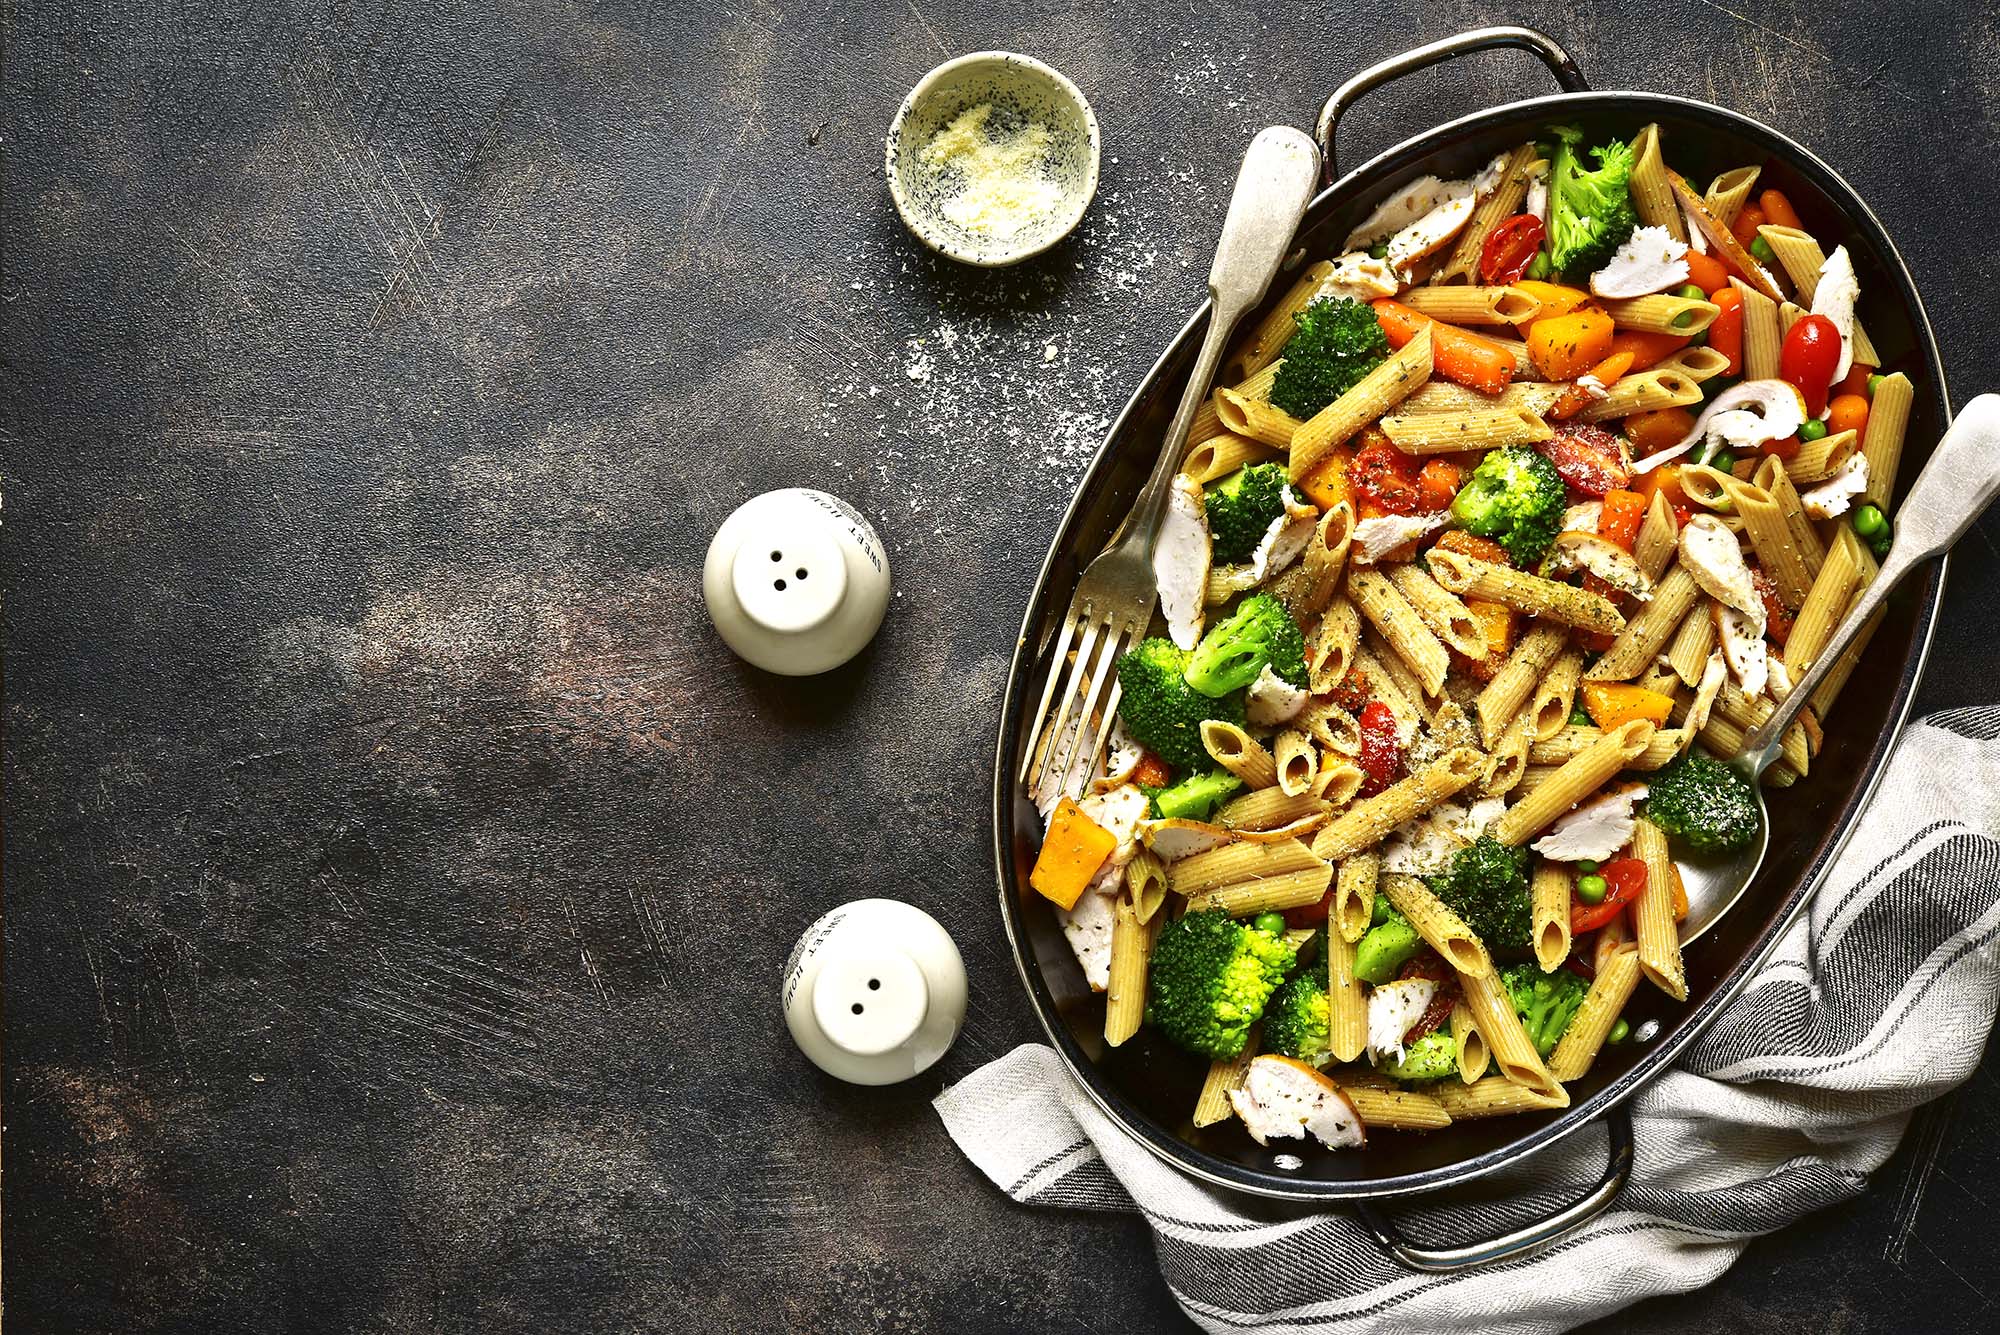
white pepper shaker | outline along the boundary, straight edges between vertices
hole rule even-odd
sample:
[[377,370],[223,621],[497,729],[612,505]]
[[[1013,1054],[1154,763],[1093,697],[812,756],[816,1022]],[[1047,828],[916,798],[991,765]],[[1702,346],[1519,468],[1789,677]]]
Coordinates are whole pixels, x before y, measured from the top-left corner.
[[862,515],[834,496],[812,489],[792,488],[766,492],[742,504],[725,520],[711,542],[704,564],[703,593],[709,616],[729,648],[754,665],[778,674],[803,676],[827,671],[855,656],[881,624],[890,593],[890,566],[874,529]]
[[907,1079],[934,1065],[957,1037],[963,1022],[967,992],[965,968],[954,942],[937,920],[912,905],[876,898],[853,901],[828,912],[804,932],[787,963],[782,988],[783,1007],[793,1040],[815,1065],[840,1079],[863,1085],[884,1085]]

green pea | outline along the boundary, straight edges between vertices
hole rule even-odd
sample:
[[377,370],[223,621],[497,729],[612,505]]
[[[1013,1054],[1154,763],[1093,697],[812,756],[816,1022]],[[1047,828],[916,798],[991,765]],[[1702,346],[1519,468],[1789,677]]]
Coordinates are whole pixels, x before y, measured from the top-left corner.
[[1710,466],[1720,471],[1727,472],[1733,467],[1736,461],[1734,455],[1728,451],[1719,451],[1710,461]]
[[1388,251],[1388,244],[1386,240],[1377,243],[1369,248],[1370,256],[1379,260],[1386,259]]
[[1607,1035],[1607,1042],[1615,1044],[1624,1042],[1630,1035],[1630,1024],[1621,1016],[1614,1023]]
[[1252,925],[1256,930],[1271,935],[1282,935],[1286,929],[1285,917],[1280,913],[1267,911],[1259,914],[1254,919]]
[[1585,707],[1580,703],[1575,703],[1573,707],[1568,721],[1571,726],[1591,726],[1593,721]]
[[1828,435],[1828,427],[1825,421],[1814,419],[1806,422],[1798,432],[1801,442],[1808,443],[1822,439]]
[[1585,859],[1577,861],[1575,865],[1577,870],[1582,873],[1589,874],[1598,872],[1600,864],[1596,860]]
[[1524,277],[1533,280],[1545,280],[1549,275],[1552,268],[1546,251],[1537,251],[1525,272]]
[[1874,538],[1886,528],[1886,518],[1879,506],[1872,504],[1864,504],[1856,510],[1852,520],[1855,533],[1864,538]]
[[1709,340],[1709,332],[1706,328],[1690,336],[1689,346],[1695,347],[1706,346]]
[[1576,894],[1587,904],[1597,904],[1602,902],[1608,892],[1608,882],[1603,876],[1594,873],[1581,876],[1576,883]]
[[1698,284],[1688,283],[1675,290],[1673,295],[1677,297],[1694,300],[1707,300],[1707,294]]
[[1871,550],[1878,559],[1886,557],[1891,547],[1891,536],[1886,527],[1883,532],[1870,541]]
[[1768,265],[1776,262],[1775,252],[1766,239],[1760,235],[1750,245],[1749,254],[1760,263]]
[[1879,373],[1874,373],[1867,376],[1866,387],[1867,396],[1872,400],[1885,376]]

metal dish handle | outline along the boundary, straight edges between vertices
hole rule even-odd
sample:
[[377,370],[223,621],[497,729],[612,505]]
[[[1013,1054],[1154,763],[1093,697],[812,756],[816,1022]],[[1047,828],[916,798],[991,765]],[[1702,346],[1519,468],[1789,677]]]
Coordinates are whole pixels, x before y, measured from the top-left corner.
[[1582,1197],[1548,1217],[1496,1237],[1449,1248],[1424,1248],[1411,1243],[1382,1211],[1368,1200],[1357,1203],[1357,1214],[1381,1247],[1413,1270],[1435,1273],[1447,1273],[1502,1261],[1540,1247],[1604,1212],[1620,1194],[1628,1181],[1633,1159],[1633,1131],[1629,1111],[1622,1103],[1606,1115],[1610,1155],[1607,1166],[1597,1185]]
[[1550,36],[1529,27],[1508,25],[1476,29],[1420,46],[1375,64],[1354,75],[1337,88],[1324,105],[1317,120],[1317,137],[1328,182],[1338,178],[1335,136],[1338,121],[1347,108],[1363,94],[1387,82],[1447,60],[1478,51],[1503,47],[1528,50],[1541,59],[1566,93],[1589,91],[1587,80],[1569,53]]

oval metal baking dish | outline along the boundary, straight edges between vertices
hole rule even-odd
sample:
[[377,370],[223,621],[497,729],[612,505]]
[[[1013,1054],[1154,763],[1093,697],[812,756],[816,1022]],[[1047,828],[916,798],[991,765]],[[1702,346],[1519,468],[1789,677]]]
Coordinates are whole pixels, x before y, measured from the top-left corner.
[[[1103,1111],[1156,1154],[1201,1179],[1232,1189],[1296,1201],[1365,1201],[1452,1186],[1518,1161],[1600,1119],[1611,1122],[1611,1161],[1600,1184],[1560,1216],[1503,1240],[1431,1252],[1401,1242],[1376,1210],[1363,1210],[1386,1244],[1413,1265],[1442,1268],[1492,1259],[1544,1239],[1603,1208],[1621,1187],[1630,1156],[1629,1122],[1618,1106],[1665,1069],[1744,984],[1822,880],[1877,782],[1920,675],[1943,588],[1942,564],[1913,579],[1896,597],[1840,704],[1839,720],[1806,779],[1774,799],[1772,857],[1741,905],[1688,949],[1689,1001],[1683,1007],[1646,988],[1627,1011],[1635,1026],[1658,1022],[1652,1041],[1608,1049],[1562,1111],[1465,1124],[1430,1134],[1380,1133],[1359,1153],[1286,1145],[1302,1165],[1286,1172],[1233,1121],[1197,1130],[1189,1120],[1206,1065],[1146,1030],[1115,1050],[1102,1042],[1103,999],[1090,992],[1051,912],[1027,885],[1041,823],[1015,781],[1030,724],[1025,697],[1083,565],[1103,548],[1143,480],[1191,366],[1206,317],[1205,306],[1180,330],[1110,431],[1061,524],[1025,616],[1004,702],[995,773],[995,853],[1002,915],[1026,990],[1052,1043]],[[1913,478],[1948,421],[1948,395],[1932,332],[1909,274],[1880,222],[1835,170],[1777,130],[1731,110],[1669,95],[1590,90],[1568,55],[1545,35],[1523,28],[1482,29],[1411,51],[1358,74],[1328,101],[1318,128],[1331,177],[1338,117],[1356,96],[1403,74],[1470,51],[1508,45],[1536,53],[1566,90],[1469,115],[1406,140],[1336,179],[1310,206],[1298,236],[1303,256],[1334,255],[1347,228],[1390,189],[1426,173],[1459,178],[1553,123],[1579,123],[1592,143],[1659,122],[1671,163],[1694,181],[1749,162],[1763,166],[1762,184],[1783,188],[1805,217],[1852,253],[1864,295],[1862,312],[1887,368],[1907,371],[1916,388],[1901,478]]]

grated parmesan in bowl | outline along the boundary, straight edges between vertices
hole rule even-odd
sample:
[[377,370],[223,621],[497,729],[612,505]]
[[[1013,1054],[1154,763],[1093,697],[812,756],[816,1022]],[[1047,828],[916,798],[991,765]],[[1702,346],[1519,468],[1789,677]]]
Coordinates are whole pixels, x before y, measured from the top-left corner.
[[1076,87],[1057,71],[1029,57],[1003,52],[984,52],[957,58],[930,72],[905,99],[887,138],[885,172],[899,216],[926,245],[951,259],[989,267],[1012,264],[1050,248],[1075,228],[1096,192],[1100,140],[1094,114]]

